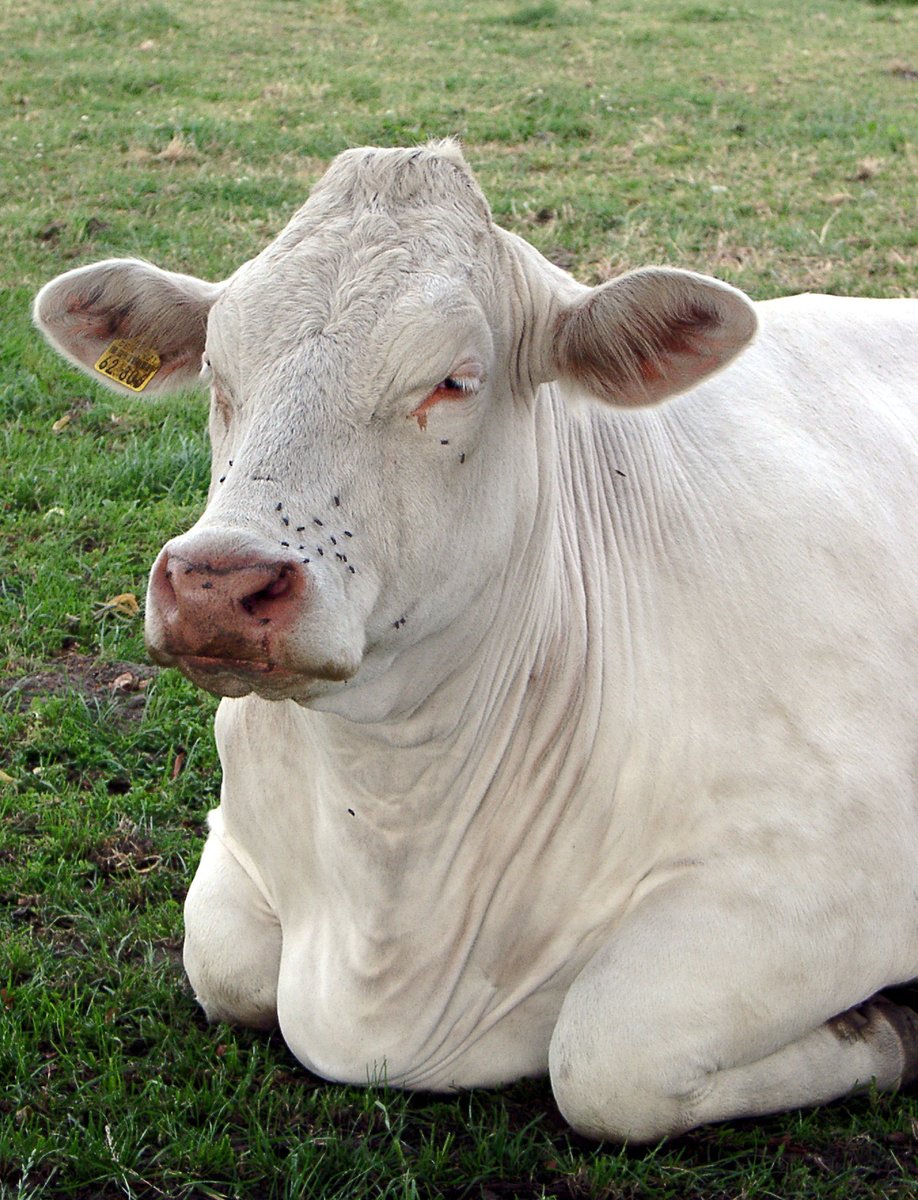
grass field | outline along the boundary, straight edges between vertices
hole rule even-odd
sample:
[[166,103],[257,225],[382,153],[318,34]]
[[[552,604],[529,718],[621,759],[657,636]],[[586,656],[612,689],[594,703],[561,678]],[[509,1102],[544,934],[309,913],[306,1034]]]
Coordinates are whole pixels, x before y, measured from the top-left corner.
[[918,1196],[918,1100],[866,1096],[822,1110],[701,1131],[649,1152],[594,1147],[568,1134],[544,1082],[446,1099],[329,1086],[303,1073],[279,1040],[204,1025],[180,971],[181,902],[202,845],[202,820],[220,785],[209,724],[215,703],[176,675],[145,668],[140,613],[147,569],[163,540],[190,525],[203,503],[208,471],[201,398],[143,402],[105,396],[48,352],[28,325],[33,291],[58,271],[105,256],[137,255],[211,278],[222,278],[271,238],[335,152],[358,143],[399,144],[458,133],[500,220],[590,283],[653,260],[718,274],[761,298],[803,289],[913,296],[918,288],[918,7],[864,0],[621,0],[439,0],[265,0],[245,2],[0,0],[0,444],[4,482],[0,503],[0,1192],[2,1197],[224,1197],[459,1198],[904,1197]]

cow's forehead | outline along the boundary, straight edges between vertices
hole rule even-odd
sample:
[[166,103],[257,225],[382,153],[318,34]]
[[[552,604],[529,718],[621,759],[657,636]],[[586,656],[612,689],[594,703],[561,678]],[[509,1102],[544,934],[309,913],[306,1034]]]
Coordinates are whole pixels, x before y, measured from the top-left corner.
[[252,358],[285,356],[317,338],[334,343],[345,353],[349,347],[365,350],[401,339],[406,327],[417,326],[435,338],[437,326],[454,322],[461,312],[472,310],[482,313],[481,290],[475,283],[475,263],[467,253],[446,257],[432,253],[430,249],[348,237],[337,242],[302,242],[295,251],[273,261],[255,260],[232,279],[212,310],[207,341],[241,349]]

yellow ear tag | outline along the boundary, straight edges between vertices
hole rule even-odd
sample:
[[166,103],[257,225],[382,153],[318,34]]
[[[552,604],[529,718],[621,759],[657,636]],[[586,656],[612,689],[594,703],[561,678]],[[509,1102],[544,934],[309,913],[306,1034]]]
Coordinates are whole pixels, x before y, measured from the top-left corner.
[[158,371],[161,365],[160,356],[154,351],[138,342],[122,339],[115,339],[95,364],[95,370],[116,382],[136,392],[142,391]]

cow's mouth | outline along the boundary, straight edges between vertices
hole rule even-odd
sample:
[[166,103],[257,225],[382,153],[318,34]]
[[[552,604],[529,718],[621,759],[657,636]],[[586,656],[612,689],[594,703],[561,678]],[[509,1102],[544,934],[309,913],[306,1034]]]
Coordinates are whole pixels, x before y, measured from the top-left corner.
[[221,697],[238,698],[255,692],[269,698],[288,698],[301,678],[299,673],[283,667],[271,661],[254,660],[231,657],[224,658],[204,655],[155,653],[150,655],[165,665],[178,669],[198,687]]
[[177,665],[182,669],[209,672],[230,672],[234,674],[273,675],[278,678],[293,676],[294,672],[280,667],[275,662],[232,658],[227,658],[196,655],[177,656]]
[[167,652],[148,646],[152,658],[162,665],[178,669],[197,686],[218,696],[237,698],[253,693],[272,700],[293,699],[304,702],[314,695],[324,693],[330,685],[350,678],[354,671],[334,663],[293,667],[266,660]]

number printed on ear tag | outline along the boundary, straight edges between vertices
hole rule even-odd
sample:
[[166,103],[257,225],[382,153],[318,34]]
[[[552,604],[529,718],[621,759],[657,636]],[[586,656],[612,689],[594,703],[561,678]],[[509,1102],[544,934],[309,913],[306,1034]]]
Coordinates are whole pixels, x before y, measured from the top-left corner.
[[136,392],[142,391],[162,366],[160,356],[153,350],[138,342],[124,339],[115,339],[95,364],[95,370],[116,382]]

